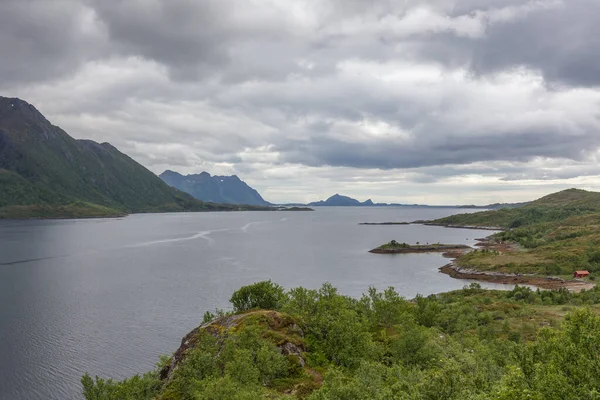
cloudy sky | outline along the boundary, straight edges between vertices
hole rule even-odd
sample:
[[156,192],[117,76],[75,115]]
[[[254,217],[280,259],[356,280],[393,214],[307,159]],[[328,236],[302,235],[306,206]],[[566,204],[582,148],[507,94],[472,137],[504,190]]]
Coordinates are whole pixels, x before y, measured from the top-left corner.
[[340,192],[365,201],[453,204],[523,201],[572,186],[600,191],[600,0],[88,0],[0,0],[0,95],[19,97],[29,102],[73,136],[111,143],[156,173],[169,169],[184,173],[237,174],[273,202],[312,201]]

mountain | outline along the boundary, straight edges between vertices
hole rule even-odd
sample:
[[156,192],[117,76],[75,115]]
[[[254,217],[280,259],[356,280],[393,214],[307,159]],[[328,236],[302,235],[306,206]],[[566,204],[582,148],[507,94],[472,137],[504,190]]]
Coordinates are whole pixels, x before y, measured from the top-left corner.
[[89,140],[76,140],[60,128],[51,124],[35,107],[20,99],[0,97],[0,218],[67,217],[79,217],[120,215],[135,212],[226,210],[232,207],[199,202],[188,195],[169,186],[147,169],[108,143],[99,143]]
[[236,176],[211,176],[209,173],[205,172],[185,176],[173,171],[167,170],[158,176],[169,185],[187,193],[200,200],[210,202],[230,204],[239,204],[261,206],[269,206],[271,204],[264,200],[258,192]]
[[362,203],[355,199],[337,194],[336,194],[324,201],[313,202],[308,204],[308,206],[373,206],[375,205],[370,199]]
[[307,206],[371,206],[384,207],[388,206],[399,207],[422,208],[454,208],[477,209],[496,210],[506,208],[517,208],[529,204],[528,202],[524,203],[499,203],[482,206],[469,205],[451,206],[443,205],[445,206],[414,204],[392,203],[373,203],[371,199],[361,203],[361,202],[355,199],[337,194],[335,195],[324,201],[323,200],[307,204]]

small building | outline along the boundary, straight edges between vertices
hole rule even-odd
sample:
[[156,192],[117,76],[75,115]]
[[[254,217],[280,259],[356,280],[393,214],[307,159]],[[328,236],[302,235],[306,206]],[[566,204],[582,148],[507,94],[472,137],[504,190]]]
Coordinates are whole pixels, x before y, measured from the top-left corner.
[[586,277],[590,275],[589,271],[585,270],[581,271],[575,271],[573,275],[576,278],[581,278]]

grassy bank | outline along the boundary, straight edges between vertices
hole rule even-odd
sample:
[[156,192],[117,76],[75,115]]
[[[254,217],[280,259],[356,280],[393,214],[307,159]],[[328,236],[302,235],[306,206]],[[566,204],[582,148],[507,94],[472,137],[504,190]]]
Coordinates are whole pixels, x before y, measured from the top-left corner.
[[67,218],[105,218],[118,217],[128,215],[124,211],[95,204],[79,201],[61,205],[40,204],[36,205],[8,206],[0,207],[0,219],[44,219]]

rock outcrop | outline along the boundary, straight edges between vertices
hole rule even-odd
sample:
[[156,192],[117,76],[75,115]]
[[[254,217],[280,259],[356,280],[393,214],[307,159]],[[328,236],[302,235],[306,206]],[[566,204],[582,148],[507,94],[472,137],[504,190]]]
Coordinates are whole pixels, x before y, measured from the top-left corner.
[[304,342],[304,332],[289,315],[275,311],[259,310],[242,314],[223,316],[201,325],[193,330],[184,337],[179,348],[175,352],[166,366],[160,372],[160,379],[166,382],[170,381],[178,366],[182,364],[190,352],[197,346],[201,333],[206,332],[217,338],[219,345],[230,334],[251,321],[263,326],[266,332],[269,332],[268,338],[279,348],[283,355],[295,357],[302,368],[307,364],[303,355],[306,350]]

